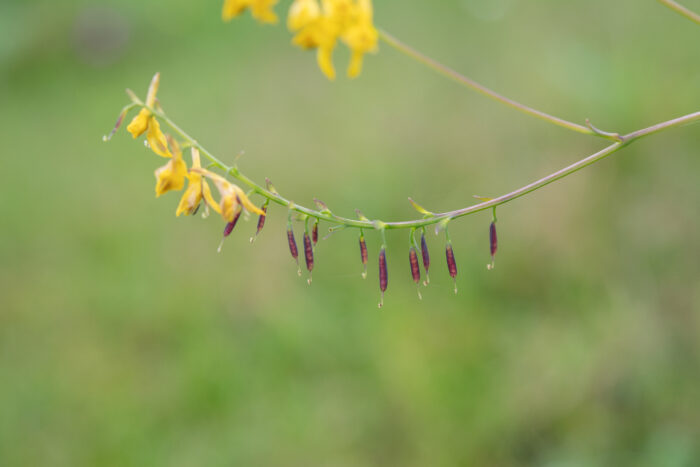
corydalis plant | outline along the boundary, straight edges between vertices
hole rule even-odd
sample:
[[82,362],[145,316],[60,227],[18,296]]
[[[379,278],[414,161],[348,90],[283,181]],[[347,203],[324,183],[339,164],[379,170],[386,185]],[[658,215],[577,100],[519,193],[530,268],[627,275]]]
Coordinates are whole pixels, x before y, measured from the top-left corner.
[[[267,179],[264,187],[242,173],[236,164],[228,166],[182,129],[166,115],[156,96],[160,81],[159,73],[153,77],[144,101],[127,89],[132,102],[123,108],[111,133],[103,138],[109,141],[131,110],[139,110],[126,128],[135,139],[145,135],[146,145],[157,155],[167,159],[166,164],[156,170],[156,197],[170,191],[181,191],[187,184],[176,210],[176,215],[194,215],[203,206],[203,218],[212,210],[223,217],[225,239],[236,226],[243,210],[258,214],[257,228],[251,242],[262,232],[271,202],[288,209],[287,242],[300,276],[299,252],[292,224],[293,219],[304,221],[303,250],[310,282],[315,262],[314,249],[318,240],[318,224],[323,221],[329,224],[329,234],[345,228],[360,228],[360,256],[363,267],[362,277],[366,277],[368,254],[364,231],[377,231],[381,241],[378,258],[381,305],[388,286],[388,272],[386,230],[410,229],[408,263],[411,278],[419,285],[421,275],[417,252],[420,248],[426,286],[429,281],[430,256],[425,235],[426,227],[434,225],[436,234],[444,230],[446,266],[457,290],[457,265],[447,226],[451,220],[489,209],[493,209],[493,219],[489,227],[489,252],[492,259],[487,269],[493,269],[498,242],[496,232],[496,207],[523,196],[570,175],[618,151],[641,138],[672,128],[700,121],[699,111],[626,134],[602,131],[587,121],[585,126],[561,119],[506,98],[418,52],[384,32],[378,31],[379,38],[409,57],[449,78],[494,100],[529,115],[570,130],[610,140],[612,144],[570,165],[503,195],[491,198],[477,196],[477,204],[446,212],[431,212],[409,198],[409,202],[422,217],[414,220],[396,221],[371,220],[356,209],[357,218],[348,218],[337,215],[324,203],[314,198],[316,209],[297,204],[282,196]],[[290,29],[298,32],[294,42],[305,36],[310,47],[318,49],[319,66],[330,79],[335,75],[327,61],[338,40],[345,42],[354,52],[348,74],[355,76],[364,53],[376,47],[375,29],[371,21],[371,2],[367,0],[324,0],[321,8],[315,0],[295,0],[290,11]],[[249,8],[257,19],[264,22],[276,22],[272,8],[276,0],[229,0],[224,4],[224,19],[230,19]],[[182,154],[182,149],[189,149],[191,154],[189,167]],[[261,197],[262,203],[259,209],[250,199],[251,195]],[[218,189],[219,201],[213,196],[209,181]],[[230,177],[246,187],[248,192],[225,178]],[[173,134],[163,133],[160,124],[165,124]],[[417,229],[421,230],[420,247],[415,237]],[[201,156],[208,160],[207,168],[202,167]],[[353,42],[355,36],[363,36],[363,41]]]

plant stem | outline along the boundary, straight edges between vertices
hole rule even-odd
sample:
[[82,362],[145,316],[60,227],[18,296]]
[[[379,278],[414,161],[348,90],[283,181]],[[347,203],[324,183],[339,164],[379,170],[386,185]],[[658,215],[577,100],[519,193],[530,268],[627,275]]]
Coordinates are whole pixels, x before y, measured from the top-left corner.
[[275,203],[287,207],[291,210],[321,220],[346,227],[383,230],[390,229],[418,228],[464,216],[502,205],[570,175],[590,165],[607,157],[639,139],[672,128],[700,121],[700,111],[667,121],[620,136],[619,140],[603,149],[572,164],[520,188],[495,198],[474,205],[451,211],[436,213],[429,217],[414,220],[391,222],[351,219],[337,216],[327,211],[323,212],[301,206],[258,184],[240,172],[237,166],[228,166],[206,149],[199,142],[184,131],[161,110],[146,106],[141,100],[133,98],[136,104],[147,108],[155,115],[162,119],[171,129],[213,163],[212,165],[219,168],[249,187],[256,193]]
[[599,137],[610,140],[616,140],[615,134],[593,130],[593,128],[568,121],[522,104],[496,92],[419,52],[383,30],[379,29],[379,38],[398,51],[444,76],[491,99],[506,105],[521,112],[567,129],[580,133]]
[[675,11],[683,16],[700,25],[700,15],[692,11],[686,7],[672,0],[657,0],[662,4]]

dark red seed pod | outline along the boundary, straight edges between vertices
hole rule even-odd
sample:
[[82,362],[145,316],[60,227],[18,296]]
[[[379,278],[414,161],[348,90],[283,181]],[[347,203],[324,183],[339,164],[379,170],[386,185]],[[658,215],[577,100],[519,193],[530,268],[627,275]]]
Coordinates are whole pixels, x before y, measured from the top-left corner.
[[264,204],[261,208],[262,212],[263,210],[263,215],[260,215],[258,220],[256,234],[257,235],[260,233],[263,228],[265,224],[267,211],[267,204]]
[[383,246],[380,251],[379,258],[379,274],[381,295],[381,299],[379,305],[381,308],[383,305],[383,297],[388,285],[388,277],[386,256],[385,249]]
[[292,256],[295,260],[298,260],[298,251],[296,242],[292,228],[288,228],[287,231],[287,235],[290,252]]
[[314,263],[313,250],[310,236],[305,231],[303,239],[305,256],[307,269],[310,273],[313,269]]
[[362,274],[363,278],[366,278],[367,272],[366,273],[367,268],[368,256],[367,248],[364,237],[362,234],[359,239],[360,250],[361,254],[361,258],[364,269]]
[[429,283],[429,278],[428,274],[430,265],[430,258],[427,243],[424,232],[421,236],[421,249],[423,265],[425,270],[426,275],[426,279],[425,284]]
[[490,231],[489,229],[490,239],[490,250],[492,258],[494,257],[497,251],[498,242],[497,237],[495,221],[490,224]]
[[223,236],[225,237],[229,236],[235,227],[240,217],[242,210],[243,209],[239,209],[234,215],[233,219],[232,221],[227,223],[224,229]]
[[450,275],[453,279],[455,283],[455,293],[457,293],[456,279],[457,273],[457,268],[454,254],[452,246],[449,242],[446,246],[446,257],[448,269]]
[[313,245],[315,246],[318,242],[318,222],[316,222],[313,224],[312,231],[312,237]]
[[411,270],[413,280],[417,285],[420,281],[420,269],[418,261],[418,257],[415,248],[411,247],[409,251],[409,259]]

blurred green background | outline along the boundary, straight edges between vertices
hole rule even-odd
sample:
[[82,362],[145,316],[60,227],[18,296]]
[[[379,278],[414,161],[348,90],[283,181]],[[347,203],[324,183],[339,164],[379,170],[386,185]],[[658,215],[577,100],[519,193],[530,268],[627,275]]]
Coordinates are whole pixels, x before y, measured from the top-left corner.
[[[298,277],[285,240],[286,211],[273,207],[261,237],[251,246],[254,219],[239,225],[218,255],[222,220],[174,217],[178,193],[155,200],[153,170],[164,162],[121,130],[109,144],[101,142],[124,103],[126,86],[143,96],[153,72],[162,72],[160,100],[172,118],[228,163],[242,149],[241,168],[258,181],[270,177],[282,194],[307,206],[317,196],[342,215],[360,207],[369,217],[396,221],[415,217],[407,196],[436,211],[471,205],[473,194],[492,196],[512,190],[603,147],[605,142],[533,120],[459,87],[382,45],[356,81],[344,79],[347,50],[335,54],[340,79],[330,84],[317,69],[313,55],[292,47],[285,26],[260,26],[247,15],[229,24],[220,22],[220,1],[3,1],[0,5],[0,130],[3,142],[0,247],[0,466],[426,466],[485,465],[599,466],[700,466],[700,182],[700,126],[676,129],[651,137],[586,170],[499,209],[500,248],[495,271],[487,271],[489,212],[454,221],[450,229],[460,272],[456,297],[444,263],[443,240],[431,234],[432,280],[419,302],[408,268],[406,231],[389,233],[389,287],[384,308],[378,311],[377,236],[369,232],[370,276],[362,281],[356,231],[343,231],[318,245],[313,285]],[[376,2],[376,23],[429,55],[513,98],[578,123],[588,117],[601,128],[624,133],[700,109],[700,28],[653,1],[457,0],[453,1]],[[700,0],[686,0],[686,5],[700,11]]]

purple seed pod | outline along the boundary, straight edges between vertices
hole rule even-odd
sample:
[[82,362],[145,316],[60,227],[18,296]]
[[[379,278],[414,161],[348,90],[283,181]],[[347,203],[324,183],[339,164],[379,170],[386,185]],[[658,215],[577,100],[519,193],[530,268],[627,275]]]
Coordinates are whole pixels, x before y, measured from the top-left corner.
[[292,228],[288,228],[287,231],[287,236],[290,252],[293,258],[298,261],[298,251],[296,242]]
[[223,235],[224,237],[228,237],[231,233],[235,227],[240,217],[242,210],[243,209],[239,209],[234,215],[233,219],[232,221],[227,223],[224,229]]
[[379,275],[380,283],[381,297],[379,307],[382,307],[383,305],[384,292],[386,291],[388,284],[388,277],[386,255],[384,246],[382,246],[379,256]]
[[498,244],[496,228],[495,222],[491,222],[489,231],[490,243],[490,250],[492,261],[488,268],[492,270],[495,265],[495,257],[497,250]]
[[366,278],[367,273],[367,269],[368,255],[367,248],[364,237],[363,235],[360,235],[359,242],[362,263],[364,268],[362,275],[363,278]]
[[318,242],[318,221],[314,223],[312,229],[312,237],[313,245],[315,246]]
[[448,269],[450,275],[453,279],[455,283],[455,293],[457,293],[456,279],[457,273],[457,268],[454,254],[453,249],[451,243],[447,243],[446,248],[446,257]]
[[310,236],[305,231],[303,239],[305,257],[307,269],[310,273],[313,270],[314,264],[313,250]]
[[256,236],[260,233],[263,228],[265,224],[267,211],[267,204],[264,204],[261,208],[262,212],[263,210],[263,215],[260,215],[258,221],[257,225]]
[[413,281],[417,284],[420,282],[420,269],[418,261],[418,257],[415,248],[412,246],[409,251],[409,259]]
[[426,275],[426,279],[423,284],[426,285],[429,283],[429,275],[428,275],[430,264],[430,258],[427,243],[424,232],[421,236],[421,249],[423,265],[425,270]]

